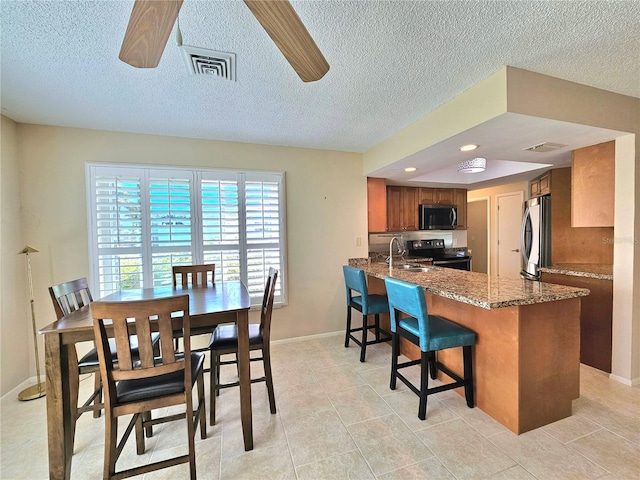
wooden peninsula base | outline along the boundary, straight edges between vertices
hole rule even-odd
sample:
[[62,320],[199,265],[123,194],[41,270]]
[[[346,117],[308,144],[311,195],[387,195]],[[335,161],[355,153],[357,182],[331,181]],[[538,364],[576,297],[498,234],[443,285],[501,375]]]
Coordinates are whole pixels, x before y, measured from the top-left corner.
[[[572,412],[572,400],[579,397],[580,365],[579,359],[580,317],[581,301],[578,297],[525,305],[510,306],[492,309],[483,308],[426,292],[429,313],[445,317],[476,332],[477,342],[474,348],[474,373],[476,406],[515,433],[520,434],[569,416]],[[439,352],[439,360],[458,374],[462,374],[462,354],[459,348]],[[368,276],[370,292],[384,293],[384,279]],[[419,358],[419,348],[405,341],[402,346],[403,353],[413,360]],[[388,315],[383,321],[388,327]],[[458,393],[463,395],[463,389],[457,389]]]

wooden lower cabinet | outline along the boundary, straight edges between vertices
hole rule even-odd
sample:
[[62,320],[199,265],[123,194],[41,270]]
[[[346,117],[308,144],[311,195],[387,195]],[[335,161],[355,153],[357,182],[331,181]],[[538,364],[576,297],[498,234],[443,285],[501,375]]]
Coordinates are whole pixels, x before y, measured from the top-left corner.
[[582,299],[580,319],[580,362],[606,372],[611,373],[612,351],[612,319],[613,297],[613,281],[542,272],[542,282],[585,288],[590,289],[590,294]]

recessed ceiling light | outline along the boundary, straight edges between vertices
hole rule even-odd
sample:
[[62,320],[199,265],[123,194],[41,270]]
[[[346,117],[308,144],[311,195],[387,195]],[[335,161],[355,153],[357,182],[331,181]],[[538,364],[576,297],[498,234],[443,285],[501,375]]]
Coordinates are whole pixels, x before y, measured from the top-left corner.
[[413,172],[417,170],[417,168],[415,167],[408,167],[403,170],[406,172]]
[[463,146],[458,150],[465,152],[472,151],[478,148],[478,145],[474,144],[468,144]]

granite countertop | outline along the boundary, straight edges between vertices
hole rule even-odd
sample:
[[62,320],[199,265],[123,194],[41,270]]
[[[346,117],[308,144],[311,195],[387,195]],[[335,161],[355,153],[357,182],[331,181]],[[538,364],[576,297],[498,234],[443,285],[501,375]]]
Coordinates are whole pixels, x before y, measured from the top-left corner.
[[613,280],[613,265],[595,264],[555,264],[549,267],[539,268],[539,271],[546,273],[592,278],[604,280]]
[[589,295],[589,290],[578,288],[519,279],[509,279],[485,274],[438,267],[429,267],[428,272],[413,272],[395,268],[390,272],[389,266],[385,263],[372,263],[360,266],[369,275],[379,278],[392,277],[422,286],[427,292],[486,309],[493,309],[554,301],[585,296]]

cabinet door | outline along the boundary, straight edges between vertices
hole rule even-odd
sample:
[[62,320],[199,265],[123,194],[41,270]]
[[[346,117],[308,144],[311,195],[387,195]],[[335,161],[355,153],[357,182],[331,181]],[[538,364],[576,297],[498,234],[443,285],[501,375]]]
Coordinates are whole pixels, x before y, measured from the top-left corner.
[[539,178],[539,189],[540,195],[546,195],[551,193],[551,190],[550,177],[549,173],[546,173]]
[[454,204],[457,208],[458,221],[456,229],[467,229],[467,189],[454,189],[454,197],[455,201]]
[[432,188],[421,187],[419,190],[419,204],[436,204],[436,189]]
[[436,203],[440,204],[451,205],[455,205],[454,193],[454,189],[436,189]]
[[614,227],[615,176],[615,141],[605,143],[575,150],[573,153],[571,183],[571,227]]
[[580,329],[580,362],[606,372],[611,372],[612,360],[612,320],[613,298],[613,282],[609,280],[602,280],[591,278],[548,273],[544,272],[542,276],[542,282],[551,283],[589,289],[591,294],[581,298]]
[[383,232],[387,230],[387,207],[386,180],[383,178],[367,178],[367,198],[368,220],[368,232]]
[[403,187],[402,209],[403,227],[404,230],[418,230],[418,222],[419,188],[413,187]]
[[396,186],[388,186],[386,190],[387,192],[387,230],[394,232],[403,231],[402,205],[402,187]]
[[540,190],[540,183],[539,179],[534,179],[530,184],[530,198],[532,198],[537,197],[541,195]]

